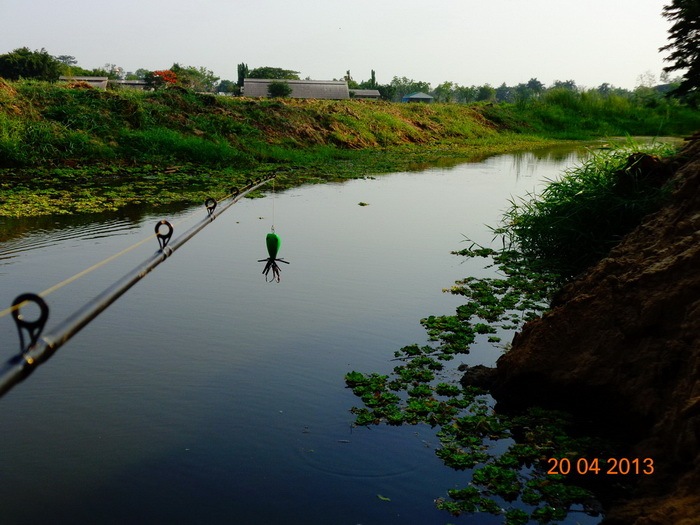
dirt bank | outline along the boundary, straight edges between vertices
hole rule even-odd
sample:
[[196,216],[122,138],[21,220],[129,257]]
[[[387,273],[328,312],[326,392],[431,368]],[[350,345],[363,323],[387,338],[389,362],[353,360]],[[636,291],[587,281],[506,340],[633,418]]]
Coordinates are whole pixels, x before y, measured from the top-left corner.
[[503,407],[533,404],[565,407],[589,418],[598,429],[615,435],[630,445],[624,453],[627,458],[653,458],[655,471],[652,475],[627,476],[636,482],[635,493],[627,499],[611,502],[605,523],[647,525],[700,523],[700,339],[700,137],[694,138],[670,164],[674,171],[675,189],[670,204],[648,218],[604,259],[565,288],[556,299],[556,306],[541,318],[527,324],[514,340],[511,351],[499,358],[493,394]]

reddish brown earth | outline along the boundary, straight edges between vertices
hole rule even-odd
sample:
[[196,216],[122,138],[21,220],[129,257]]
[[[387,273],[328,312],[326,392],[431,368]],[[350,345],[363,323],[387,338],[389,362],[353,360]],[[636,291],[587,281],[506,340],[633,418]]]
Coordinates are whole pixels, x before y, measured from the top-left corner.
[[676,158],[667,162],[674,171],[675,190],[669,204],[648,218],[601,261],[563,289],[556,299],[556,305],[539,319],[526,324],[513,341],[512,349],[499,359],[493,393],[502,406],[520,407],[531,404],[565,407],[590,421],[593,430],[615,435],[630,446],[623,454],[629,458],[653,458],[655,471],[652,475],[626,476],[635,485],[632,494],[608,503],[605,524],[663,525],[700,524],[700,137],[695,136]]

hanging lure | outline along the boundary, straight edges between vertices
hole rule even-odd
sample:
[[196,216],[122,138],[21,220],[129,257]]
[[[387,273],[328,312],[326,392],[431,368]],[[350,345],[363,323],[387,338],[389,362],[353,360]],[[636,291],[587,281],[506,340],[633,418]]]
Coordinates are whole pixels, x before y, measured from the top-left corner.
[[268,280],[268,276],[271,270],[273,275],[269,281],[275,281],[280,282],[280,277],[281,269],[277,263],[280,262],[285,264],[289,264],[289,262],[277,257],[281,244],[281,240],[274,231],[274,230],[266,235],[266,244],[269,257],[266,259],[259,260],[258,262],[267,262],[262,273],[265,275],[266,282]]

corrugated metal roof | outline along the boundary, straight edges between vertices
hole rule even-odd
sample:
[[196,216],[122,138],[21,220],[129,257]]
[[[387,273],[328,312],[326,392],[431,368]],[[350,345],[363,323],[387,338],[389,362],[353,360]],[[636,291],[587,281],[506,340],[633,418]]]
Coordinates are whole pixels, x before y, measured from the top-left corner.
[[417,101],[415,100],[429,101],[433,100],[434,97],[431,96],[422,92],[416,92],[404,96],[403,98],[402,96],[402,101],[411,101],[409,100]]
[[[338,99],[348,99],[350,95],[346,81],[293,80],[281,80],[286,83],[292,88],[291,98]],[[276,80],[270,79],[244,79],[243,95],[249,97],[267,97],[269,84]]]
[[373,98],[378,99],[381,95],[379,91],[375,89],[350,89],[350,94],[355,98]]
[[102,89],[106,89],[108,82],[108,77],[84,76],[60,76],[59,79],[60,81],[69,82],[84,82],[96,88]]

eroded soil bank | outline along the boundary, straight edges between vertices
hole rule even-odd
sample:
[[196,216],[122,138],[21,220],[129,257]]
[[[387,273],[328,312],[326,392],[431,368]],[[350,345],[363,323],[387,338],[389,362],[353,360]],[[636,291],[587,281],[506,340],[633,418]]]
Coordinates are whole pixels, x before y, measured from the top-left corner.
[[501,406],[520,407],[532,404],[567,408],[589,421],[596,431],[615,435],[630,446],[623,454],[629,458],[653,458],[656,471],[651,475],[625,476],[636,484],[631,494],[608,504],[605,523],[642,525],[700,523],[700,312],[700,135],[696,135],[675,158],[668,161],[674,172],[675,189],[670,202],[658,212],[650,216],[601,261],[563,289],[554,302],[555,306],[540,318],[529,323],[515,337],[511,350],[499,359],[493,393]]

